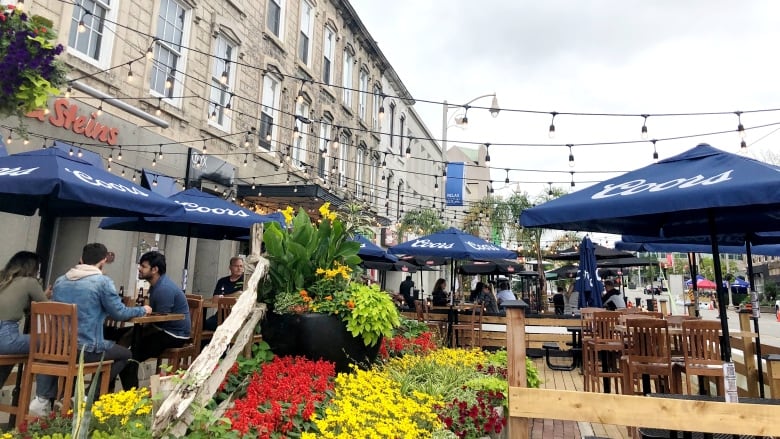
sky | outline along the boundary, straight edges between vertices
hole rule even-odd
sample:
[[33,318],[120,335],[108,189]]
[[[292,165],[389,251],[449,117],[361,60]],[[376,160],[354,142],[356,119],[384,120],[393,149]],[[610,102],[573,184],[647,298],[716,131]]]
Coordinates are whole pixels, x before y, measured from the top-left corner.
[[[641,141],[642,114],[647,114],[648,140],[657,139],[656,146],[660,159],[672,156],[704,142],[721,149],[763,159],[780,152],[780,111],[746,113],[752,110],[780,109],[780,60],[778,56],[780,3],[769,0],[726,1],[720,0],[670,0],[644,1],[486,0],[479,2],[459,0],[351,0],[354,9],[413,97],[419,100],[463,104],[478,96],[495,92],[502,111],[493,119],[485,109],[469,109],[469,126],[464,131],[453,122],[462,110],[450,109],[447,135],[450,145],[466,142],[489,143],[495,192],[505,194],[518,189],[533,196],[547,190],[547,182],[566,190],[576,190],[653,163],[653,145],[649,142],[605,146],[605,142]],[[414,107],[436,138],[442,138],[442,105],[419,102]],[[558,115],[555,119],[556,136],[547,136],[552,112],[636,114],[632,117]],[[748,148],[741,152],[736,112],[741,110]],[[660,114],[722,112],[729,114],[706,116],[655,116]],[[670,140],[664,139],[731,130],[725,134]],[[569,168],[567,144],[571,144],[576,166]],[[471,105],[489,107],[491,100],[484,97]],[[505,188],[506,168],[510,168],[510,186]],[[574,171],[575,188],[570,188],[570,171]]]

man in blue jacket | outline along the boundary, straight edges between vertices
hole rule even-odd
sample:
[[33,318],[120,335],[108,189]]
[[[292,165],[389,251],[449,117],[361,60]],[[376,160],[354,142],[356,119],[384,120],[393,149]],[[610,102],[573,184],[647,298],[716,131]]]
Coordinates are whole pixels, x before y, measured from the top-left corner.
[[[114,360],[110,372],[111,383],[126,366],[131,356],[130,350],[103,338],[103,325],[107,316],[118,321],[124,321],[151,313],[153,309],[148,306],[126,307],[117,293],[113,281],[101,271],[107,260],[108,252],[106,247],[99,243],[86,244],[83,249],[80,263],[58,278],[53,285],[52,301],[76,304],[78,312],[78,349],[84,348],[84,358],[86,362],[98,362],[103,355],[104,360]],[[45,375],[37,375],[36,397],[30,402],[29,413],[34,416],[46,416],[51,409],[51,402],[57,395],[57,377]]]
[[167,313],[182,314],[186,317],[181,320],[161,322],[145,326],[138,346],[133,346],[132,359],[120,374],[124,390],[138,386],[138,365],[145,360],[158,357],[165,349],[182,347],[189,341],[191,328],[191,318],[185,294],[166,274],[166,261],[164,255],[156,251],[151,251],[141,256],[138,268],[138,278],[149,282],[151,286],[149,290],[149,303],[153,311],[157,313]]

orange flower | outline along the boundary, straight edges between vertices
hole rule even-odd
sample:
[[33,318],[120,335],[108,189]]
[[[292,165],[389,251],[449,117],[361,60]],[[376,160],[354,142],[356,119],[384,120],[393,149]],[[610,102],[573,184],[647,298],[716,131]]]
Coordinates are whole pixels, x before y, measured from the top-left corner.
[[299,293],[301,297],[305,298],[308,297],[308,293],[305,289],[301,289]]
[[332,300],[332,296],[330,295],[329,295],[325,297],[325,300],[330,301]]
[[346,304],[349,309],[354,309],[355,305],[353,301],[352,300],[348,300]]

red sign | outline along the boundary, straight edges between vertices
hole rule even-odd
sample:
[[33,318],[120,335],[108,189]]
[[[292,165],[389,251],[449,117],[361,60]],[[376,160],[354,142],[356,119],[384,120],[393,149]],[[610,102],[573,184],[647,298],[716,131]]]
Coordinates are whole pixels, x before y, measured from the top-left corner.
[[[79,113],[79,105],[70,103],[68,99],[62,98],[54,100],[52,113],[48,116],[48,121],[51,125],[62,128],[83,136],[112,146],[117,144],[119,129],[115,127],[109,127],[98,122],[99,115],[95,111],[88,116]],[[35,118],[42,122],[47,121],[47,115],[44,110],[36,110],[26,114],[27,117]]]

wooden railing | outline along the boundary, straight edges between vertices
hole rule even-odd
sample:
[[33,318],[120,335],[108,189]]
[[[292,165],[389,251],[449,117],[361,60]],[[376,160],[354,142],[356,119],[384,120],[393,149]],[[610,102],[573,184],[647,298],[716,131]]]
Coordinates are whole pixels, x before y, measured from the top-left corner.
[[780,405],[760,404],[745,404],[645,397],[640,396],[593,393],[545,389],[531,389],[526,387],[525,365],[526,349],[526,320],[524,311],[525,303],[518,301],[506,303],[509,397],[509,416],[508,425],[510,438],[525,439],[530,438],[530,420],[535,418],[565,420],[627,426],[636,438],[636,427],[672,430],[764,436],[780,436]]

